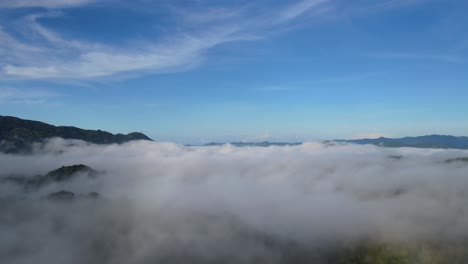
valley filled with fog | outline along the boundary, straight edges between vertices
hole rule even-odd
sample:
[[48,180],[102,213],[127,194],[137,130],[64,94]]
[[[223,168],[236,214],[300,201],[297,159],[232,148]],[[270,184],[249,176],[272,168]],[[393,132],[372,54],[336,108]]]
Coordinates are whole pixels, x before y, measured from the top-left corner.
[[[0,185],[0,262],[5,263],[373,263],[465,263],[468,258],[464,250],[468,236],[468,163],[463,158],[468,156],[468,150],[389,148],[367,145],[309,142],[297,146],[240,147],[229,145],[198,147],[147,141],[134,141],[119,145],[95,145],[76,140],[53,139],[35,147],[31,155],[0,154],[1,177],[34,177],[64,166],[84,164],[96,171],[97,177],[86,177],[79,173],[66,181],[52,182],[38,188],[26,189],[19,182],[2,181]],[[76,194],[73,199],[48,199],[48,194],[63,190]],[[88,193],[99,194],[95,199],[86,198]]]

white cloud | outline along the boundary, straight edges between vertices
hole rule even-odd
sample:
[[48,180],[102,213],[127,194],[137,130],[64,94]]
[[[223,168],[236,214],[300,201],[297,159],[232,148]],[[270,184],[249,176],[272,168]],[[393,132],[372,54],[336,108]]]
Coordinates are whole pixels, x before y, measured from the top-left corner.
[[404,6],[416,5],[425,3],[431,1],[429,0],[387,0],[379,3],[377,3],[377,7],[384,8],[395,8],[399,7]]
[[[140,51],[124,50],[96,45],[92,47],[83,48],[80,56],[74,60],[65,60],[50,66],[15,66],[8,64],[3,67],[4,73],[9,76],[28,79],[55,78],[69,78],[73,79],[101,77],[125,72],[140,71],[163,72],[176,71],[194,66],[199,62],[204,51],[217,45],[231,41],[242,39],[242,36],[236,37],[236,28],[222,28],[202,35],[194,36],[183,36],[171,39],[167,43],[163,43],[145,48],[146,49],[139,48]],[[74,47],[85,46],[85,45],[75,41]],[[62,40],[54,38],[54,42],[58,44]]]
[[54,66],[42,67],[17,67],[10,65],[6,65],[3,69],[6,74],[12,76],[18,76],[36,79],[42,78],[46,78],[57,77],[57,70]]
[[49,90],[38,88],[34,88],[24,89],[8,87],[0,87],[0,103],[4,102],[13,103],[18,103],[33,104],[42,103],[51,98],[60,96],[62,95],[57,93]]
[[314,8],[315,8],[325,3],[329,2],[329,0],[303,0],[291,5],[284,10],[280,13],[279,21],[282,22],[294,19],[300,16]]
[[17,8],[32,7],[55,8],[64,8],[78,6],[95,2],[95,0],[0,0],[0,8]]
[[0,65],[3,63],[14,63],[26,61],[36,57],[36,55],[43,53],[46,50],[36,45],[32,45],[26,44],[16,39],[6,32],[5,32],[4,28],[0,25],[0,56],[2,57],[2,61],[0,61]]
[[25,17],[24,22],[24,27],[28,28],[32,33],[42,37],[44,41],[52,47],[67,51],[68,50],[84,51],[99,48],[104,48],[103,46],[97,43],[90,43],[83,41],[79,41],[71,39],[65,39],[55,32],[52,31],[41,25],[38,20],[42,18],[58,17],[62,15],[60,12],[49,12],[47,13],[36,14],[30,15]]
[[[166,42],[155,44],[148,44],[144,47],[136,47],[132,49],[123,49],[97,43],[87,43],[74,40],[65,40],[57,34],[45,28],[36,22],[37,16],[32,16],[27,19],[29,28],[44,38],[52,47],[44,49],[21,43],[3,31],[3,38],[8,40],[7,44],[0,44],[7,51],[17,45],[23,50],[31,49],[31,52],[39,53],[39,56],[34,56],[38,61],[31,61],[29,56],[16,56],[7,64],[2,69],[5,76],[29,79],[54,78],[69,78],[73,79],[101,77],[123,72],[140,71],[162,72],[175,71],[189,68],[200,62],[203,52],[222,43],[249,38],[236,33],[238,29],[230,26],[214,28],[202,34],[184,34],[167,38]],[[78,58],[58,58],[57,49],[62,53],[79,54]]]
[[[23,20],[23,27],[28,31],[28,35],[35,34],[41,41],[29,42],[21,41],[4,31],[0,31],[0,39],[7,40],[0,44],[0,52],[5,53],[7,59],[0,65],[3,74],[0,74],[1,78],[26,79],[81,79],[103,77],[118,74],[131,74],[136,72],[143,73],[147,72],[160,73],[186,70],[200,64],[204,57],[205,52],[212,48],[222,44],[234,41],[260,40],[266,29],[270,30],[271,25],[277,26],[306,12],[323,1],[303,1],[286,7],[279,20],[274,20],[247,16],[242,10],[209,9],[208,17],[202,18],[200,13],[192,14],[185,12],[175,12],[183,17],[187,27],[193,27],[193,23],[203,25],[203,30],[184,30],[184,26],[176,33],[170,33],[155,42],[147,40],[145,44],[133,45],[126,47],[118,47],[102,43],[94,43],[73,39],[66,39],[59,34],[45,27],[37,21],[40,17],[61,15],[56,13],[27,15]],[[58,5],[58,1],[41,1],[36,3],[51,6]],[[86,3],[83,1],[72,1],[61,4],[68,5]],[[17,5],[33,5],[32,1],[17,2]]]
[[[415,242],[418,249],[426,240],[431,245],[465,238],[468,233],[468,206],[466,202],[468,165],[461,163],[446,163],[446,159],[468,156],[468,150],[397,149],[355,145],[340,145],[330,146],[313,142],[294,147],[238,148],[228,145],[212,147],[185,147],[170,143],[140,141],[119,145],[96,146],[81,142],[54,139],[34,155],[0,155],[1,174],[43,174],[62,165],[85,164],[105,173],[93,180],[82,178],[22,194],[15,186],[0,183],[0,209],[10,220],[0,219],[0,242],[3,252],[21,252],[1,256],[6,263],[82,263],[84,255],[86,263],[151,263],[175,255],[189,258],[179,263],[194,263],[193,258],[224,260],[247,263],[252,259],[261,259],[265,263],[280,263],[291,249],[305,250],[292,252],[312,252],[318,257],[316,249],[333,249],[363,240],[405,243]],[[56,203],[41,199],[48,193],[63,189],[84,193],[97,190],[103,199]],[[331,263],[315,259],[312,263]],[[388,156],[403,156],[400,160]],[[20,199],[12,200],[18,194]]]
[[[297,18],[328,7],[334,2],[327,0],[301,0],[276,9],[260,8],[254,4],[233,9],[223,8],[209,8],[190,12],[176,8],[166,11],[180,19],[176,31],[167,33],[156,40],[149,39],[122,47],[108,43],[93,42],[65,37],[38,22],[39,18],[64,15],[56,12],[37,14],[28,14],[21,19],[20,35],[29,37],[21,39],[0,27],[0,54],[4,59],[0,63],[0,79],[87,79],[118,75],[131,76],[138,74],[184,71],[200,65],[209,50],[220,45],[234,41],[249,41],[261,39],[275,32],[280,32],[281,26],[288,26]],[[1,2],[0,6],[28,6],[61,7],[85,4],[92,2],[84,0],[54,1],[50,0],[34,1],[15,1]],[[389,53],[375,55],[380,57],[437,60],[452,62],[461,62],[459,57],[432,54],[406,54]],[[253,10],[261,15],[252,16]]]
[[[337,2],[330,0],[300,0],[286,5],[281,8],[267,8],[252,4],[234,8],[217,7],[187,11],[182,8],[172,7],[165,10],[178,19],[176,32],[168,32],[157,40],[147,39],[141,43],[121,47],[107,43],[92,42],[65,37],[39,23],[38,19],[43,17],[65,15],[61,13],[52,12],[39,14],[31,13],[18,20],[19,35],[28,36],[22,40],[8,30],[0,27],[0,55],[3,59],[0,63],[0,79],[85,79],[119,75],[132,76],[136,74],[161,73],[187,70],[199,65],[205,57],[205,53],[216,46],[233,41],[249,41],[262,39],[275,32],[279,32],[297,18],[313,13],[320,16]],[[0,7],[37,7],[54,8],[69,7],[89,4],[97,1],[87,0],[19,0],[17,1],[0,1]],[[461,57],[439,54],[406,54],[388,53],[375,55],[380,57],[434,60],[450,62],[462,62]],[[394,0],[375,5],[382,9],[401,6],[404,2]],[[421,3],[421,0],[412,0],[411,4]],[[253,17],[253,13],[260,14]]]

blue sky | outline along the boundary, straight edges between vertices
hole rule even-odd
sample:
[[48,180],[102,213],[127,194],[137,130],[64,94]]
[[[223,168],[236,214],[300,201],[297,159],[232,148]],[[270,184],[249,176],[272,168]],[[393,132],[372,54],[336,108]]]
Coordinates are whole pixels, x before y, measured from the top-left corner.
[[0,114],[42,121],[58,125],[67,125],[118,132],[142,131],[157,140],[196,143],[211,141],[258,140],[287,141],[344,138],[438,134],[468,135],[468,66],[468,30],[468,1],[416,0],[358,0],[239,1],[59,0],[0,0]]

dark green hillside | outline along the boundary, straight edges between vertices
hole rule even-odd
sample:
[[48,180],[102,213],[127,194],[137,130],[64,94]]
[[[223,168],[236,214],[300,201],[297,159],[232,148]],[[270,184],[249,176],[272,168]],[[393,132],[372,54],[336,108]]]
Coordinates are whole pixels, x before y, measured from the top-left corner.
[[78,173],[86,174],[89,177],[95,177],[97,174],[97,172],[91,168],[85,165],[79,164],[80,165],[64,166],[63,166],[46,174],[45,177],[46,177],[52,181],[63,181],[68,179]]
[[41,142],[46,139],[56,137],[67,139],[77,139],[96,144],[102,144],[123,143],[134,140],[152,140],[144,134],[137,132],[135,132],[124,135],[125,134],[113,134],[109,132],[98,130],[90,130],[69,126],[55,126],[37,121],[26,120],[14,117],[6,116],[0,116],[0,152],[15,153],[21,152],[25,153],[31,151],[31,144],[35,142]]
[[19,185],[28,190],[35,189],[42,187],[48,184],[53,183],[63,182],[68,180],[78,175],[85,176],[89,178],[93,178],[97,176],[98,172],[91,168],[85,165],[79,164],[80,165],[63,166],[55,170],[49,172],[45,175],[37,175],[32,177],[18,176],[9,176],[4,178],[0,180],[0,182],[11,182]]

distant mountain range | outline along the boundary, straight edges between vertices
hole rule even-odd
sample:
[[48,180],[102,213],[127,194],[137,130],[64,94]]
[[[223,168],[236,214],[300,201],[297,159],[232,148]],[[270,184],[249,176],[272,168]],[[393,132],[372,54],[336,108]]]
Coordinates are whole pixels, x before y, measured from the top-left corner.
[[[7,116],[0,116],[0,152],[9,153],[27,153],[31,151],[33,142],[42,142],[46,139],[56,137],[67,139],[77,139],[96,144],[102,144],[123,143],[134,140],[153,140],[141,133],[137,132],[126,134],[113,134],[109,132],[98,130],[88,130],[70,126],[55,126],[38,121],[26,120],[15,117]],[[325,141],[324,143],[330,144],[334,142],[340,142],[358,144],[370,144],[385,147],[403,147],[426,148],[461,149],[468,149],[468,137],[459,137],[447,135],[426,135],[428,136],[393,138],[362,139],[344,140],[337,140]],[[274,142],[265,141],[261,142],[231,142],[230,144],[237,147],[258,147],[281,146],[293,146],[303,144],[300,142]],[[212,142],[201,146],[215,146],[227,144],[223,143]],[[195,145],[186,145],[189,146],[197,146]]]
[[365,139],[343,140],[334,140],[334,142],[342,142],[358,144],[371,144],[380,146],[385,147],[403,147],[426,148],[431,148],[454,149],[468,149],[468,137],[460,137],[445,135],[427,135],[425,136],[412,137],[394,138],[388,138],[382,137],[375,139]]
[[96,144],[103,144],[122,143],[134,140],[152,140],[144,134],[137,132],[126,134],[113,134],[109,132],[98,130],[90,130],[82,129],[70,126],[56,126],[37,121],[27,120],[9,116],[0,116],[0,152],[13,153],[26,153],[31,151],[32,142],[41,142],[48,138],[58,137],[66,139],[77,139]]
[[[279,146],[291,146],[300,145],[303,143],[299,142],[274,142],[265,141],[261,142],[232,142],[228,144],[230,144],[237,147],[260,147]],[[201,145],[185,145],[188,146],[218,146],[226,144],[226,143],[213,142]]]
[[[460,137],[445,135],[428,135],[426,136],[395,138],[387,138],[383,137],[374,139],[332,140],[323,141],[324,143],[329,144],[336,142],[348,143],[361,145],[370,144],[385,147],[402,147],[425,148],[459,149],[468,149],[468,137]],[[281,146],[293,146],[303,144],[300,142],[274,142],[265,141],[261,142],[232,142],[228,144],[238,147],[258,147]],[[227,144],[223,143],[212,142],[200,146],[217,146]],[[187,145],[190,146],[197,146],[195,145]]]
[[[385,147],[403,147],[426,148],[458,149],[468,149],[468,137],[458,137],[446,135],[428,135],[426,136],[395,138],[387,138],[383,137],[374,139],[332,140],[323,141],[327,144],[331,144],[334,142],[350,143],[355,144],[370,144]],[[265,141],[261,142],[232,142],[228,144],[238,147],[258,147],[281,146],[293,146],[303,144],[300,142],[274,142]],[[200,146],[219,146],[227,143],[211,142]],[[192,144],[187,146],[193,146]]]

